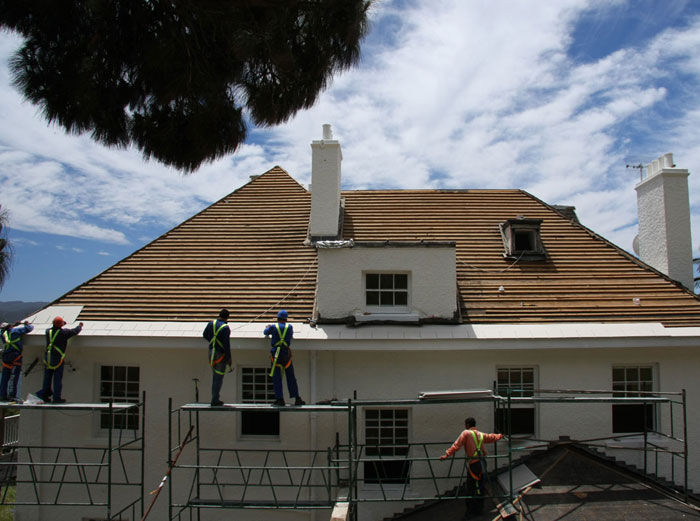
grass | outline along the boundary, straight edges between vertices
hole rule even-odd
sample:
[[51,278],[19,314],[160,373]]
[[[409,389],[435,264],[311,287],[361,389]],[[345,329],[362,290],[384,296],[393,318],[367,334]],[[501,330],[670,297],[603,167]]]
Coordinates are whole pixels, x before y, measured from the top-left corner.
[[[0,521],[13,521],[14,517],[14,505],[0,505]],[[7,495],[3,498],[5,503],[14,503],[16,499],[16,487],[12,484],[7,491]],[[0,492],[0,499],[2,499],[5,492],[4,487]]]

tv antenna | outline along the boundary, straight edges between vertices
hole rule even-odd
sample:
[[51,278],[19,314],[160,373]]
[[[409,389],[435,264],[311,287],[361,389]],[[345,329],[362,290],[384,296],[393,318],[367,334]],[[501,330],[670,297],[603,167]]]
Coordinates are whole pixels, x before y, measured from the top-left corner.
[[640,177],[640,181],[644,180],[643,179],[643,173],[644,165],[641,163],[634,165],[630,164],[626,164],[626,168],[632,168],[639,169]]

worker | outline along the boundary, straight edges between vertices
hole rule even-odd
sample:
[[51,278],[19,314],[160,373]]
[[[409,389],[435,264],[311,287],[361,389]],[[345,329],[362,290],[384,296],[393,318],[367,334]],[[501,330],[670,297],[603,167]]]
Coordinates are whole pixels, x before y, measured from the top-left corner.
[[465,429],[449,449],[439,459],[444,460],[454,455],[463,446],[467,457],[467,469],[466,490],[468,497],[466,501],[466,511],[465,518],[477,516],[483,512],[485,485],[483,478],[486,471],[486,462],[482,457],[488,455],[483,443],[493,443],[503,438],[503,434],[490,434],[481,432],[476,429],[476,420],[472,417],[467,417],[465,421]]
[[22,337],[34,329],[33,325],[26,321],[24,323],[18,322],[11,325],[5,323],[2,328],[2,340],[4,345],[2,355],[2,375],[0,378],[0,401],[20,401],[19,392],[19,383],[22,365],[23,347]]
[[277,315],[277,323],[273,325],[267,325],[264,331],[265,336],[270,337],[272,366],[270,374],[273,378],[274,391],[275,397],[274,405],[285,406],[282,384],[282,373],[284,373],[287,382],[287,386],[290,397],[295,400],[294,405],[300,406],[306,403],[300,398],[296,379],[292,362],[292,351],[290,346],[293,336],[293,328],[291,324],[287,323],[288,318],[288,314],[286,310],[280,310]]
[[208,323],[203,332],[203,337],[208,341],[209,359],[209,363],[212,369],[212,373],[211,406],[220,406],[224,403],[220,398],[220,394],[227,364],[232,368],[232,363],[230,347],[230,329],[227,323],[229,316],[229,311],[224,308],[219,313],[218,318]]
[[79,334],[84,326],[81,321],[76,328],[63,328],[67,323],[62,317],[56,316],[53,320],[52,327],[47,329],[45,333],[47,347],[44,358],[45,368],[42,388],[35,395],[46,403],[54,403],[56,404],[65,403],[66,400],[62,398],[62,383],[64,368],[64,360],[66,355],[68,340],[72,337]]

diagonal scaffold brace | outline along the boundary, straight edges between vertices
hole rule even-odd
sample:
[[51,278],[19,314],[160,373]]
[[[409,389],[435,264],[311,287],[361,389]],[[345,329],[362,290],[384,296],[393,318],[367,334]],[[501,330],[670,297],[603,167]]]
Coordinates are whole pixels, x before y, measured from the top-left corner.
[[160,483],[156,489],[150,492],[153,497],[146,511],[140,521],[145,521],[154,505],[161,491],[164,486],[184,448],[192,434],[195,425],[192,425],[180,445],[177,453],[171,462],[167,471]]

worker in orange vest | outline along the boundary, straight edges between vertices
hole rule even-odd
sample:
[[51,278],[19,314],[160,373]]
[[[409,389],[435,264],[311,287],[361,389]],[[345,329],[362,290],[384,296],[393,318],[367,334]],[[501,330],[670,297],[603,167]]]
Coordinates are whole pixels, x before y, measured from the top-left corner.
[[486,461],[481,459],[488,453],[482,444],[487,443],[494,443],[503,438],[503,434],[496,434],[482,433],[476,429],[476,420],[472,417],[467,417],[465,421],[465,429],[453,444],[439,459],[444,460],[454,455],[463,446],[467,457],[467,471],[466,492],[470,497],[466,499],[466,511],[465,518],[477,516],[483,512],[485,485],[483,480]]
[[46,403],[65,403],[66,400],[62,398],[62,381],[64,369],[64,361],[66,354],[68,340],[72,337],[79,334],[84,326],[81,321],[76,328],[63,328],[67,323],[62,317],[58,316],[53,319],[53,323],[52,327],[47,329],[45,334],[47,347],[44,360],[45,364],[45,369],[42,388],[35,395]]

